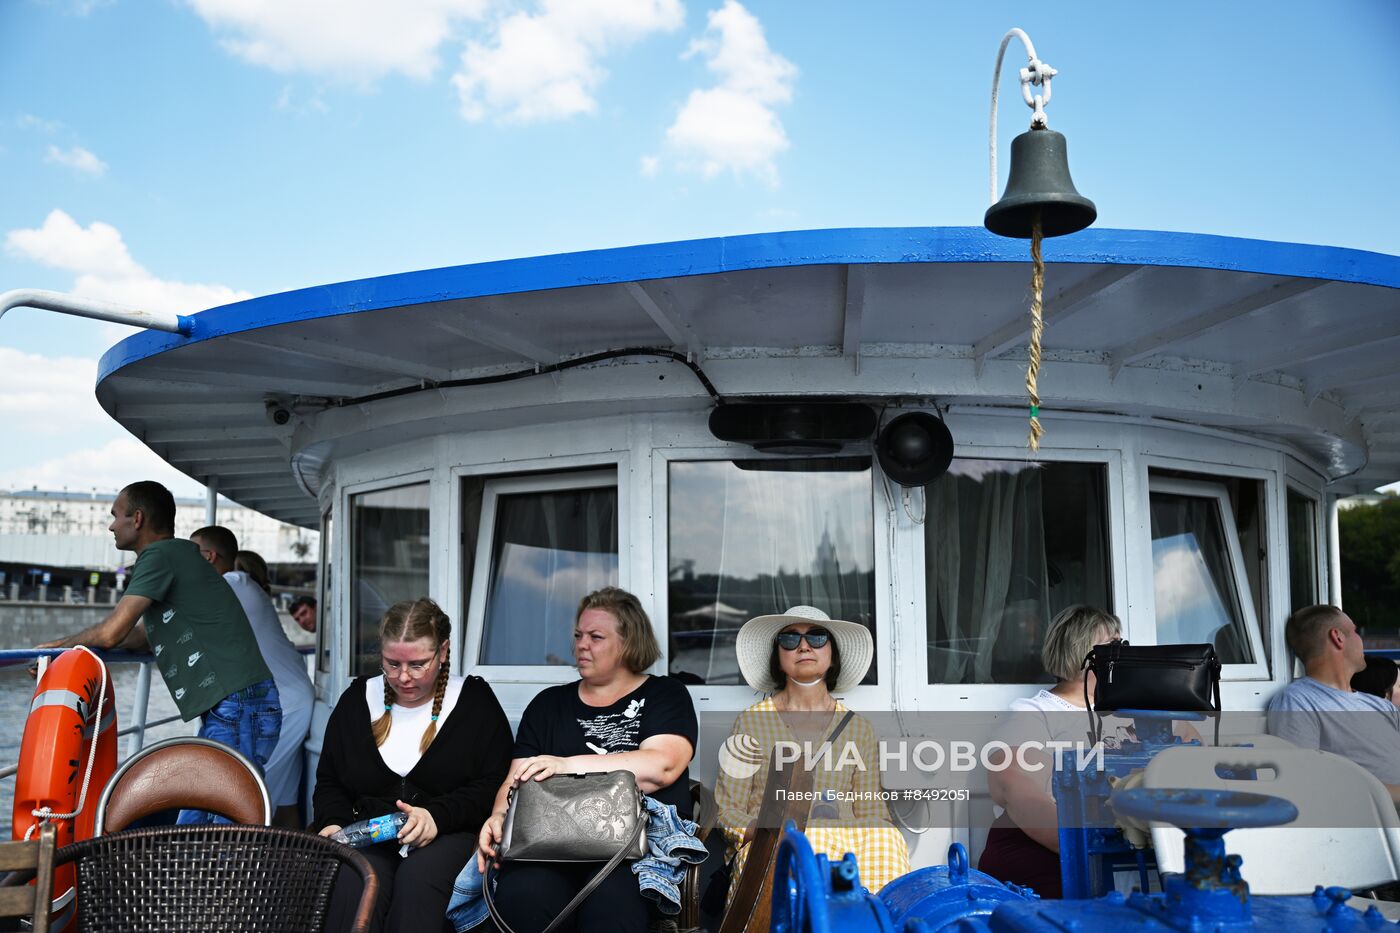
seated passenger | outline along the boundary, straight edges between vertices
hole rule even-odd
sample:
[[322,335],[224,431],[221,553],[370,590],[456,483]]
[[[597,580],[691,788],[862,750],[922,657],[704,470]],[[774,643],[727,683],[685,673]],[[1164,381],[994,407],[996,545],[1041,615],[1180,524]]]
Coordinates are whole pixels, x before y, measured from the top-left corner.
[[[778,741],[810,742],[815,749],[839,730],[826,763],[816,765],[812,790],[824,798],[814,803],[805,832],[815,852],[839,861],[848,851],[857,855],[861,882],[873,893],[910,869],[907,847],[901,833],[891,824],[881,790],[876,734],[867,720],[851,713],[831,693],[845,693],[860,683],[871,663],[874,645],[868,628],[854,623],[830,619],[824,611],[800,605],[783,614],[751,618],[738,633],[736,647],[741,672],[752,689],[771,695],[739,714],[731,734],[757,740],[752,763],[767,762]],[[722,766],[714,790],[720,821],[734,862],[733,879],[739,878],[754,834],[768,776],[764,766],[743,777]],[[862,769],[843,751],[848,743],[858,752]],[[745,751],[748,742],[728,747]],[[738,886],[731,883],[731,899]]]
[[[361,849],[381,881],[372,929],[398,933],[451,929],[444,916],[456,875],[475,849],[474,829],[486,818],[510,759],[510,726],[491,688],[481,678],[449,676],[451,622],[434,601],[424,598],[394,604],[380,622],[381,675],[357,678],[339,699],[326,725],[313,800],[313,830],[327,837],[351,823],[400,811],[408,816],[396,839]],[[326,930],[349,929],[361,889],[354,873],[342,872],[342,882],[336,885]]]
[[1394,661],[1384,657],[1366,656],[1366,668],[1351,677],[1351,686],[1354,691],[1372,694],[1394,703],[1394,690],[1400,670]]
[[[514,785],[559,774],[630,770],[642,792],[688,819],[691,811],[688,768],[697,738],[698,724],[690,696],[684,685],[669,676],[650,676],[646,672],[661,656],[649,618],[634,595],[615,587],[607,587],[585,596],[577,609],[572,647],[580,680],[544,689],[526,708],[518,728],[513,760],[479,836],[479,867],[484,871],[501,840],[509,792]],[[500,868],[494,898],[502,918],[518,933],[537,933],[547,927],[602,866],[596,863],[505,862]],[[647,932],[652,913],[629,863],[623,861],[583,902],[564,926],[582,931]]]
[[1352,689],[1352,678],[1367,667],[1362,641],[1353,621],[1336,606],[1318,605],[1296,611],[1286,622],[1285,633],[1289,647],[1305,668],[1305,674],[1274,695],[1267,705],[1267,731],[1302,748],[1314,748],[1340,755],[1365,768],[1385,784],[1393,800],[1400,802],[1400,711],[1387,699]]
[[[1004,809],[991,828],[977,868],[1001,880],[1031,887],[1043,898],[1062,897],[1057,806],[1051,790],[1054,762],[1041,744],[1019,750],[1007,769],[988,772],[988,787],[993,803]],[[1010,709],[1020,714],[1013,719],[1011,731],[1023,742],[1086,741],[1088,722],[1085,704],[1086,683],[1081,668],[1085,658],[1093,648],[1121,637],[1121,622],[1110,612],[1083,605],[1073,605],[1054,616],[1041,653],[1044,669],[1058,680],[1053,688],[1011,702]],[[1088,672],[1087,693],[1094,695],[1095,674]],[[1015,762],[1018,758],[1033,767],[1040,765],[1038,770],[1023,769]]]

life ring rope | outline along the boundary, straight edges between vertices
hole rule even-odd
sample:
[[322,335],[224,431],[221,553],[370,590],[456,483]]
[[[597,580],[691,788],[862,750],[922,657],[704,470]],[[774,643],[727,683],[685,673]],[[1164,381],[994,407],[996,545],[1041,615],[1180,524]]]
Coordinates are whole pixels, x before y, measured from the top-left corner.
[[[97,702],[94,707],[90,717],[93,721],[93,727],[89,755],[75,809],[70,813],[55,813],[47,806],[31,810],[31,815],[39,820],[27,829],[24,838],[27,842],[34,832],[46,822],[57,820],[73,820],[83,811],[96,759],[108,683],[108,673],[105,664],[99,656],[86,646],[78,645],[75,649],[89,653],[102,670]],[[38,677],[44,676],[42,670]]]

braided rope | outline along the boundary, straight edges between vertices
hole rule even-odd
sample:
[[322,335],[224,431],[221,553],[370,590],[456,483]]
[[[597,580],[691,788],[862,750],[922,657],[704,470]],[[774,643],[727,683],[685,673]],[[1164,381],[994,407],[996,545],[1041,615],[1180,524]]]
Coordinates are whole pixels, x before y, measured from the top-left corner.
[[450,644],[448,644],[437,676],[430,723],[425,730],[421,739],[419,748],[420,754],[425,752],[435,737],[438,726],[438,722],[448,681],[450,661]]
[[1029,427],[1028,446],[1033,453],[1038,451],[1040,439],[1044,432],[1039,420],[1040,400],[1037,383],[1041,362],[1041,343],[1044,329],[1043,312],[1043,295],[1045,267],[1041,249],[1042,229],[1040,213],[1038,208],[1034,214],[1031,243],[1032,269],[1030,310],[1031,314],[1031,326],[1026,386],[1029,399]]

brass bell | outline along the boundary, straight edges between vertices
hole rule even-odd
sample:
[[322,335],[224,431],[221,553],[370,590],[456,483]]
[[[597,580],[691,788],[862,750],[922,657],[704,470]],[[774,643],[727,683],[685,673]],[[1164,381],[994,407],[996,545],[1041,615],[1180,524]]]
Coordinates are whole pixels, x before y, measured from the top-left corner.
[[1069,172],[1065,135],[1048,129],[1034,127],[1014,138],[1011,148],[1011,166],[1004,195],[985,213],[984,226],[993,233],[1012,238],[1031,238],[1034,216],[1039,210],[1043,237],[1053,237],[1076,232],[1091,225],[1097,217],[1096,205],[1076,191]]

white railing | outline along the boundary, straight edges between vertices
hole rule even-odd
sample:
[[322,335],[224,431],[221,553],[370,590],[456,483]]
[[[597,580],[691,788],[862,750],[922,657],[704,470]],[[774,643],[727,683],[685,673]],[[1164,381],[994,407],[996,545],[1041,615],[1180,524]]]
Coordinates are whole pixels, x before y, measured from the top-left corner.
[[[155,662],[154,656],[148,653],[136,653],[121,651],[97,651],[98,656],[107,664],[140,664],[133,698],[130,725],[119,730],[118,737],[127,737],[125,757],[129,757],[144,747],[145,731],[179,720],[178,714],[151,721],[147,720],[152,669]],[[0,651],[0,668],[27,663],[41,657],[54,657],[63,653],[63,649],[13,649]],[[12,777],[18,772],[19,762],[0,768],[0,780]],[[298,647],[300,654],[314,653],[314,646]]]

